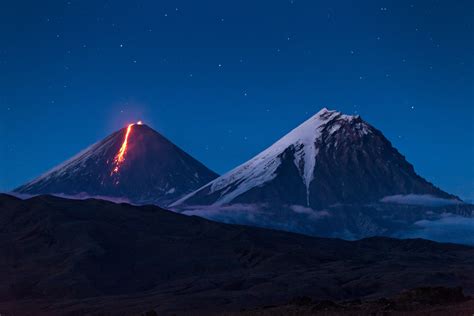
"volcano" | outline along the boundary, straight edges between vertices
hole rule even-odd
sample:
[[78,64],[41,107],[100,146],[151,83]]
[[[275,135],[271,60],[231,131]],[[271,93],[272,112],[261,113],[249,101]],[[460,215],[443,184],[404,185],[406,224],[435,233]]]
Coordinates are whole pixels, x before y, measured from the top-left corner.
[[24,194],[62,194],[68,196],[88,196],[117,198],[121,200],[138,204],[156,204],[164,206],[216,178],[217,174],[179,148],[159,133],[148,126],[139,122],[135,124],[131,124],[84,150],[75,156],[30,182],[13,191]]
[[175,204],[213,204],[222,205],[230,203],[246,203],[293,204],[318,208],[328,206],[335,203],[353,203],[377,201],[386,196],[401,194],[428,194],[449,199],[455,197],[441,190],[416,174],[413,167],[391,144],[382,133],[367,123],[359,116],[346,115],[324,108],[319,112],[255,157],[184,198]]
[[[457,197],[441,190],[417,174],[414,169],[382,133],[358,116],[347,115],[324,108],[255,157],[170,205],[176,210],[226,222],[255,225],[281,229],[314,235],[345,237],[364,237],[374,235],[385,235],[393,231],[395,227],[406,226],[418,219],[424,219],[425,210],[401,208],[392,201],[413,200],[436,201],[454,208],[462,202]],[[391,210],[384,213],[389,205]]]

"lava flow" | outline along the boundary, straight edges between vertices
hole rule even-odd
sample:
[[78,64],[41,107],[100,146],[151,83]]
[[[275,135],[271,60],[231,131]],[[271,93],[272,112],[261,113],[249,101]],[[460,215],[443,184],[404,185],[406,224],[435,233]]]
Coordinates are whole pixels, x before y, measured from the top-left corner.
[[127,150],[128,140],[130,134],[132,129],[133,124],[129,124],[127,128],[124,140],[121,147],[119,151],[115,157],[113,162],[115,166],[111,174],[118,173],[119,171],[120,166],[123,162],[125,159],[125,155]]

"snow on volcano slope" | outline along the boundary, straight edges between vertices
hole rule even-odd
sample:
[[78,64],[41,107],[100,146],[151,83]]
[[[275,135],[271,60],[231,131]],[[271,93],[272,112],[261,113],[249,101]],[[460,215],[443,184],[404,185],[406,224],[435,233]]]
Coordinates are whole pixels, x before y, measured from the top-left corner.
[[455,198],[437,188],[416,174],[413,168],[380,132],[357,116],[346,115],[324,108],[255,157],[172,204],[172,208],[190,205],[212,205],[216,206],[237,203],[284,205],[302,205],[310,207],[322,207],[337,203],[349,203],[365,201],[376,201],[385,196],[397,194],[431,194],[445,198]]

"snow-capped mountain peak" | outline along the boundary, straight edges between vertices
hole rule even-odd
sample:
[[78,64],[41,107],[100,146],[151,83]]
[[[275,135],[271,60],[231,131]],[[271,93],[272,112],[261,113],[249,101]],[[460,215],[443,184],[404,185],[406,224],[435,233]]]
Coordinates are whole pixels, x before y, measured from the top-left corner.
[[[361,118],[357,116],[346,115],[336,111],[323,108],[313,116],[305,121],[258,155],[208,184],[206,186],[176,202],[172,205],[178,205],[196,193],[205,188],[209,190],[208,194],[220,191],[224,188],[228,187],[214,203],[216,205],[220,205],[228,203],[238,196],[248,191],[253,188],[258,187],[270,181],[275,178],[277,169],[281,164],[282,155],[289,149],[293,150],[294,164],[298,170],[306,189],[306,204],[309,205],[310,193],[309,191],[310,185],[314,178],[314,172],[316,161],[315,157],[318,155],[318,139],[322,137],[322,131],[329,127],[328,136],[338,131],[343,122],[350,122]],[[360,130],[364,133],[369,133],[369,128],[365,124],[361,124],[362,126]]]
[[314,208],[324,207],[336,203],[355,203],[377,201],[382,197],[397,194],[430,194],[446,198],[453,197],[434,186],[416,174],[414,169],[380,132],[366,122],[359,116],[348,115],[324,108],[288,133],[269,147],[251,159],[172,204],[176,208],[194,205],[213,205],[217,206],[240,203],[282,205],[297,205]]

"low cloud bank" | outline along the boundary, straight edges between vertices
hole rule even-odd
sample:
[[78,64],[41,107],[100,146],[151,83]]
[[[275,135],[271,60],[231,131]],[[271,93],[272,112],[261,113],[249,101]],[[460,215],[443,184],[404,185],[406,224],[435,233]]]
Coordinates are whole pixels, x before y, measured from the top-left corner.
[[234,204],[230,205],[213,205],[191,206],[178,210],[170,209],[190,216],[198,216],[213,220],[229,223],[240,223],[243,221],[249,223],[257,222],[256,216],[263,214],[264,205],[250,204]]
[[422,195],[412,194],[406,195],[398,195],[386,196],[379,201],[386,203],[404,204],[411,205],[437,206],[444,206],[449,205],[462,204],[462,202],[458,200],[452,199],[447,199],[436,197],[432,195],[426,194]]
[[398,233],[396,237],[403,238],[422,238],[440,242],[448,242],[474,245],[474,218],[470,217],[464,217],[450,214],[446,214],[442,217],[435,220],[422,220],[415,222],[415,228],[409,231]]
[[318,211],[311,208],[306,207],[299,205],[291,205],[290,208],[292,210],[296,213],[300,214],[304,214],[308,215],[311,219],[319,219],[325,217],[330,216],[329,212],[325,210]]
[[[60,193],[54,193],[50,194],[46,194],[49,195],[67,199],[77,200],[96,199],[109,201],[115,203],[124,203],[133,204],[126,198],[115,197],[96,195],[90,195],[86,193],[81,193],[74,195],[68,195]],[[24,200],[29,199],[33,197],[41,195],[46,195],[44,194],[26,194],[14,192],[6,192],[4,193]]]

